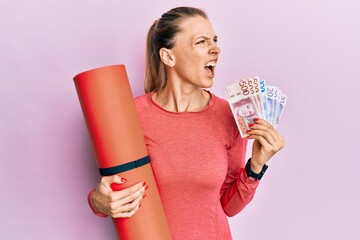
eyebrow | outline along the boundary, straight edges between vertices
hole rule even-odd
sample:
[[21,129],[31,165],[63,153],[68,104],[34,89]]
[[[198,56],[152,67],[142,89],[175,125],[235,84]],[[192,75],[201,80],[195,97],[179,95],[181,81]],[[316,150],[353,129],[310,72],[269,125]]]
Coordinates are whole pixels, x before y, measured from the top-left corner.
[[[200,36],[193,39],[196,40],[202,38],[206,39],[207,40],[212,39],[213,38],[210,38],[206,36],[202,35],[203,36]],[[218,37],[216,34],[213,39],[216,39],[218,38]]]

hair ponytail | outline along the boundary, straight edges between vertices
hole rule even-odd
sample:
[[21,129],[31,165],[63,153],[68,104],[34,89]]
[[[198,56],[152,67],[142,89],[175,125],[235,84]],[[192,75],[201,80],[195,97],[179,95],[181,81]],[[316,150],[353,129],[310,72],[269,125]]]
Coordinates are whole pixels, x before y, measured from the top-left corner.
[[201,16],[207,20],[207,16],[205,12],[199,9],[190,7],[179,7],[170,10],[162,15],[160,19],[157,20],[153,23],[148,32],[146,42],[146,57],[144,89],[146,94],[147,93],[152,91],[156,91],[165,87],[167,83],[167,75],[164,63],[160,60],[159,49],[164,48],[172,49],[175,43],[175,37],[177,33],[181,31],[179,25],[181,20],[190,17]]
[[146,44],[146,63],[145,76],[144,89],[146,93],[165,87],[166,83],[166,77],[164,64],[161,61],[159,54],[159,50],[155,43],[155,30],[158,20],[156,20],[152,25],[149,30],[147,35]]

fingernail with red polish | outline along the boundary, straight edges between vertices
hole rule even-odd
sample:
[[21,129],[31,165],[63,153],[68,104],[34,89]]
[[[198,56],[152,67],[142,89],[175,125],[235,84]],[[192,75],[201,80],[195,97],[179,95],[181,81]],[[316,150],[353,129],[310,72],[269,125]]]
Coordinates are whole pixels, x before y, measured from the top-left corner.
[[146,184],[146,182],[144,182],[143,181],[142,186],[145,186]]
[[147,190],[148,189],[148,185],[146,185],[144,189]]
[[249,127],[253,127],[255,125],[253,124],[249,124]]
[[247,133],[249,133],[253,130],[247,130]]
[[254,118],[254,120],[256,123],[259,119],[260,118]]
[[122,183],[123,182],[127,182],[127,179],[123,178],[121,178]]
[[147,195],[145,192],[142,196],[142,198],[145,198]]
[[141,202],[139,205],[139,209],[141,206]]

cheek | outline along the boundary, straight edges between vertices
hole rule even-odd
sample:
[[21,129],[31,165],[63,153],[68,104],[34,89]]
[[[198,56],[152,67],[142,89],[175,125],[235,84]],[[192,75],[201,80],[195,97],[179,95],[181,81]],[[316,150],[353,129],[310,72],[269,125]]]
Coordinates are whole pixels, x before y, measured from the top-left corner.
[[180,68],[185,70],[186,69],[194,68],[195,66],[195,61],[193,61],[193,58],[189,55],[183,54],[182,56],[177,58],[176,61],[176,65]]
[[183,64],[190,68],[203,70],[201,69],[204,68],[204,59],[203,55],[196,51],[197,52],[188,53],[184,53],[181,57],[181,59],[179,59],[182,63]]
[[[190,59],[188,59],[183,61],[179,64],[178,65],[178,71],[182,71],[182,74],[187,75],[189,76],[187,77],[194,77],[200,74],[203,74],[205,69],[205,68],[201,66],[200,61],[193,61]],[[198,78],[197,76],[196,78]]]

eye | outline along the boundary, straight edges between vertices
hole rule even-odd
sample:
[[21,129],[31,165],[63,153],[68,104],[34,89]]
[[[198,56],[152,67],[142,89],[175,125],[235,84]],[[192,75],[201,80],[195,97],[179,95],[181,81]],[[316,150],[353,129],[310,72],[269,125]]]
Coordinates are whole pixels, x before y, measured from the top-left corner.
[[204,44],[205,42],[205,40],[201,40],[196,43],[197,44]]
[[218,38],[216,37],[212,40],[216,43],[218,43]]

